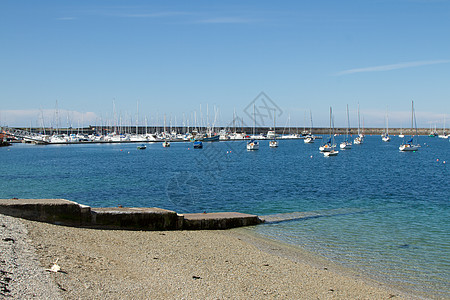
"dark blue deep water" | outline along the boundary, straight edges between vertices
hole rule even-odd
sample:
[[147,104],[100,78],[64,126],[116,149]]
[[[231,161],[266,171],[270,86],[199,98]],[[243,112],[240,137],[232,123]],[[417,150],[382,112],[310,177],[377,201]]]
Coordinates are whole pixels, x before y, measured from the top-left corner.
[[354,145],[353,149],[340,151],[337,157],[326,158],[318,152],[319,140],[314,144],[304,144],[302,140],[281,140],[279,148],[270,149],[267,141],[262,141],[259,151],[249,152],[245,151],[245,142],[204,143],[204,149],[192,149],[192,143],[172,143],[171,148],[163,148],[160,143],[147,144],[147,150],[137,150],[137,144],[93,144],[36,146],[21,144],[0,148],[1,167],[0,182],[0,198],[63,198],[92,206],[130,206],[159,207],[183,213],[192,212],[236,211],[261,215],[296,212],[313,212],[316,217],[292,221],[259,225],[253,229],[259,234],[296,245],[340,263],[385,279],[400,286],[437,298],[450,298],[450,143],[445,139],[421,137],[422,149],[413,153],[402,153],[397,150],[402,140],[395,136],[390,143],[384,143],[379,136],[368,136],[363,145]]

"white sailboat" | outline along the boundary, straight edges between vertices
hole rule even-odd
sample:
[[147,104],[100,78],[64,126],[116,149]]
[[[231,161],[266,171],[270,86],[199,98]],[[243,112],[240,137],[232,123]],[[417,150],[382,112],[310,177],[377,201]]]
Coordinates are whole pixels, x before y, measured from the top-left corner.
[[[247,150],[251,151],[252,150],[259,150],[259,142],[253,139],[251,139],[247,144]],[[253,132],[253,137],[255,136],[256,126],[256,119],[255,108],[255,104],[253,104],[253,117],[254,121]]]
[[170,143],[167,139],[166,126],[166,115],[164,115],[164,130],[163,134],[164,136],[164,140],[162,144],[163,147],[170,147]]
[[385,124],[385,131],[383,135],[382,136],[382,141],[385,142],[390,142],[391,139],[388,132],[388,113],[386,109]]
[[358,135],[354,140],[354,144],[358,145],[363,143],[364,139],[362,134],[360,130],[360,115],[359,102],[358,105]]
[[247,144],[247,150],[259,150],[259,142],[255,140],[250,140]]
[[449,137],[448,133],[447,135],[445,131],[446,129],[446,116],[444,116],[444,122],[443,131],[441,135],[438,135],[439,138],[443,138],[444,139],[449,138]]
[[[399,146],[399,150],[403,152],[407,152],[416,151],[420,148],[420,145],[418,144],[414,144],[414,136],[412,133],[411,137],[412,138],[405,143],[404,143]],[[411,124],[411,132],[415,126],[415,122],[414,107],[413,101],[412,100],[412,105]],[[417,131],[416,134],[417,136]]]
[[275,112],[276,112],[274,109],[274,125],[273,130],[274,132],[273,139],[269,141],[269,145],[271,148],[275,148],[278,147],[278,143],[279,144],[277,140],[276,139],[276,129],[275,116]]
[[304,143],[314,143],[315,138],[313,134],[312,133],[312,129],[313,125],[312,120],[312,113],[310,109],[310,129],[309,133],[304,139]]
[[332,128],[334,128],[332,118],[333,120],[332,113],[332,109],[330,106],[330,136],[328,142],[323,145],[319,147],[319,149],[326,157],[331,156],[335,156],[340,152],[335,150],[334,137],[334,133]]
[[341,142],[340,144],[340,148],[343,149],[351,149],[352,145],[352,143],[350,139],[349,138],[350,125],[349,118],[349,114],[348,103],[347,106],[347,128],[346,137],[345,141]]
[[400,130],[400,134],[397,136],[400,138],[404,138],[403,129],[401,126]]
[[[295,133],[292,133],[291,130],[292,130],[290,122],[290,114],[288,114],[288,116],[286,124],[281,136],[279,137],[282,139],[297,139],[299,138],[299,134]],[[288,128],[288,134],[285,134],[286,128]]]

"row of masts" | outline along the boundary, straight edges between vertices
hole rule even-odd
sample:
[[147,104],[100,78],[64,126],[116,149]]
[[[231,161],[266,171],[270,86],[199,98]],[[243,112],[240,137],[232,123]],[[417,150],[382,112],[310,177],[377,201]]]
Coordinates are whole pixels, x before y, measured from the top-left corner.
[[[139,112],[139,101],[136,102],[136,113],[134,119],[131,114],[126,114],[118,113],[116,109],[115,101],[112,102],[112,117],[101,117],[95,119],[95,124],[89,125],[89,127],[99,128],[105,131],[114,132],[118,134],[159,132],[158,128],[162,123],[163,118],[165,125],[171,132],[173,128],[183,128],[181,132],[184,133],[194,130],[201,131],[204,127],[213,132],[217,126],[219,117],[219,109],[214,106],[214,118],[210,121],[209,114],[209,106],[206,104],[206,120],[202,111],[202,107],[200,104],[200,113],[198,118],[197,111],[190,112],[190,116],[183,112],[183,120],[181,126],[175,117],[165,115],[161,116],[158,112],[155,117],[149,118],[146,116],[140,119]],[[79,120],[75,126],[72,121],[68,112],[65,126],[61,126],[60,118],[61,114],[58,108],[58,102],[56,101],[54,117],[51,123],[46,125],[43,110],[40,111],[40,117],[37,126],[33,126],[32,122],[29,123],[30,132],[35,131],[31,128],[41,128],[42,134],[54,134],[65,133],[67,134],[80,133],[80,129],[85,127],[84,114],[81,114],[81,125]],[[221,128],[225,128],[235,132],[244,131],[244,127],[250,127],[245,124],[243,117],[239,117],[234,109],[232,123],[227,126],[221,126]],[[310,125],[308,131],[306,127],[306,110],[305,113],[305,119],[302,134],[311,133],[313,128],[313,123],[312,112],[310,109]],[[358,135],[362,133],[360,131],[364,126],[364,118],[362,118],[363,122],[363,127],[360,123],[361,120],[359,106],[358,102]],[[283,135],[287,129],[291,134],[292,129],[290,125],[290,115],[289,114],[287,120],[282,133]],[[389,125],[388,115],[386,110],[385,123],[385,134],[388,135]],[[347,107],[347,128],[349,128],[349,121],[348,104]],[[273,113],[273,127],[275,127],[275,110]],[[411,123],[416,122],[415,117],[411,116]],[[295,126],[297,133],[299,133],[299,128]],[[445,132],[445,117],[443,131]],[[256,128],[255,123],[252,128]],[[257,122],[255,117],[253,121]],[[434,132],[438,131],[435,128]],[[143,132],[142,128],[145,128]]]

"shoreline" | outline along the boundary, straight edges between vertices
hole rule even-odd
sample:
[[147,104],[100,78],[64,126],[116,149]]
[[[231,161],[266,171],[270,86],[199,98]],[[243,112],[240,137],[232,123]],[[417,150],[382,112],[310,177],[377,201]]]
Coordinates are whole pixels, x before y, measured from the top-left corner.
[[132,295],[137,299],[149,298],[156,299],[178,298],[197,299],[251,298],[328,299],[421,299],[396,290],[389,286],[371,281],[341,272],[329,263],[319,258],[312,259],[282,243],[253,235],[241,228],[222,231],[136,231],[91,229],[61,226],[25,220],[20,220],[26,227],[40,261],[42,268],[50,268],[57,258],[63,272],[50,273],[63,299],[90,298],[121,299]]
[[324,269],[354,280],[362,280],[364,283],[374,287],[383,287],[408,299],[434,299],[436,296],[412,289],[408,289],[405,285],[400,285],[393,282],[351,266],[347,266],[305,249],[299,246],[264,236],[259,233],[253,231],[246,226],[241,228],[235,228],[230,230],[236,235],[245,240],[244,241],[253,245],[261,251],[296,262],[302,263],[318,269]]

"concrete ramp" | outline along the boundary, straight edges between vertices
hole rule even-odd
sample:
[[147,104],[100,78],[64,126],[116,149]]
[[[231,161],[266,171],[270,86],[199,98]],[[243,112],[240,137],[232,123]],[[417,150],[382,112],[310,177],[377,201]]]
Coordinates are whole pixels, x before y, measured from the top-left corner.
[[158,208],[124,207],[92,208],[88,206],[79,204],[75,202],[63,199],[0,199],[0,213],[7,215],[31,220],[71,226],[81,226],[93,228],[110,229],[151,230],[175,230],[226,229],[259,224],[261,221],[258,216],[234,212],[210,213],[204,213],[180,215],[173,211]]
[[108,228],[126,228],[140,230],[172,230],[181,229],[182,223],[182,216],[179,216],[176,212],[159,208],[127,208],[113,208],[92,208],[92,225],[101,228],[105,227]]
[[0,213],[11,216],[32,220],[57,224],[77,226],[89,224],[91,221],[91,209],[89,206],[81,205],[75,202],[63,199],[14,199],[0,199]]
[[237,227],[247,226],[261,224],[261,220],[255,215],[253,215],[235,212],[220,212],[218,213],[206,213],[184,214],[183,229],[190,230],[209,229],[207,230],[216,229],[227,229]]
[[361,208],[338,208],[336,209],[330,209],[317,211],[301,212],[297,212],[283,213],[270,215],[260,216],[263,221],[267,223],[276,223],[288,221],[303,220],[318,218],[326,217],[345,216],[343,215],[359,214],[366,213],[374,211],[372,210]]

